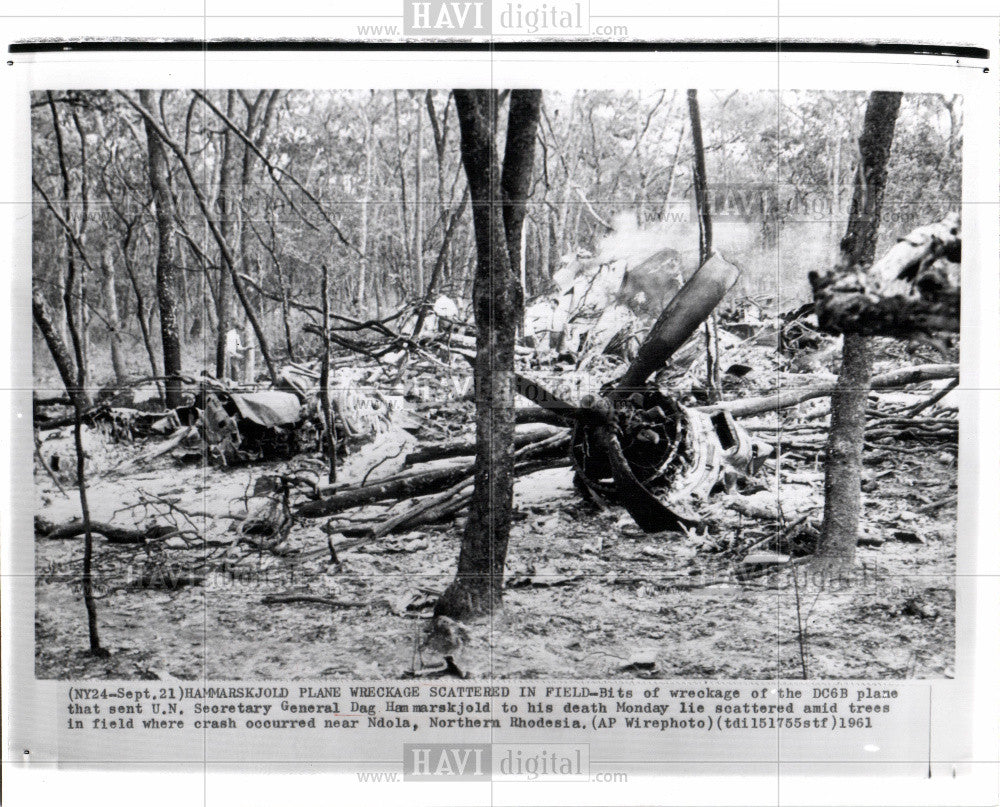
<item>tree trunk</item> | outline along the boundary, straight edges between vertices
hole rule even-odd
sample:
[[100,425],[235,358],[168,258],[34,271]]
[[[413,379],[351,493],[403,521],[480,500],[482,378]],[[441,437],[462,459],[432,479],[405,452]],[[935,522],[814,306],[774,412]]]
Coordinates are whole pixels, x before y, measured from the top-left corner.
[[289,361],[296,361],[290,321],[290,296],[288,286],[284,276],[284,271],[276,257],[275,251],[272,249],[271,253],[275,276],[279,286],[282,321]]
[[417,315],[412,334],[412,338],[416,339],[420,334],[430,306],[430,301],[436,287],[438,279],[447,260],[447,256],[456,227],[463,214],[468,202],[468,187],[463,193],[462,200],[458,208],[451,213],[448,225],[444,233],[441,247],[434,265],[421,303],[418,309]]
[[503,218],[507,247],[512,269],[519,270],[522,262],[522,232],[526,209],[526,201],[531,182],[534,157],[534,148],[540,111],[541,91],[513,92],[510,97],[508,126],[501,183],[503,202]]
[[[699,104],[696,90],[690,89],[687,95],[692,134],[694,165],[693,177],[699,226],[699,267],[709,260],[713,250],[712,224]],[[714,319],[714,313],[710,313],[704,324],[706,356],[706,387],[711,403],[718,402],[721,398],[721,376],[718,357],[718,335]]]
[[687,92],[694,156],[694,186],[699,223],[699,253],[700,263],[704,263],[709,257],[712,247],[712,226],[708,193],[705,159],[697,91],[692,89]]
[[128,372],[121,342],[121,322],[117,299],[114,262],[110,247],[106,247],[102,253],[103,295],[105,299],[105,318],[107,322],[109,343],[113,369],[117,385],[124,385],[128,380]]
[[[119,93],[143,118],[151,148],[156,144],[164,166],[165,160],[164,145],[170,148],[181,165],[209,231],[218,246],[224,266],[229,273],[235,291],[257,340],[271,379],[274,384],[278,383],[279,376],[271,358],[269,348],[259,320],[243,287],[231,249],[222,235],[210,204],[196,178],[195,173],[184,151],[172,140],[167,132],[156,122],[156,118],[142,100],[142,94],[138,104],[126,93]],[[144,91],[145,98],[151,101],[150,91]],[[166,331],[167,326],[161,323],[161,331]],[[164,233],[161,229],[161,247]],[[169,369],[165,366],[164,371],[169,374]],[[169,193],[167,199],[168,206],[170,201]],[[157,207],[157,217],[161,215]]]
[[677,174],[677,167],[683,142],[685,135],[687,121],[683,120],[675,149],[666,185],[663,209],[661,215],[661,220],[669,223],[672,222],[671,202]]
[[411,248],[412,244],[410,236],[409,216],[407,198],[406,175],[405,161],[406,149],[403,144],[398,95],[398,91],[393,90],[393,108],[395,125],[397,166],[400,186],[400,220],[402,232],[402,241],[404,264],[405,269],[400,272],[404,295],[408,292],[405,276],[406,272],[412,268],[411,261]]
[[[260,152],[272,121],[279,90],[268,92],[261,90],[252,104],[247,102],[247,121],[242,150],[242,168],[240,177],[239,194],[235,206],[239,244],[239,258],[244,276],[252,276],[251,269],[250,228],[244,210],[253,174],[254,149]],[[263,322],[260,326],[261,338],[257,339],[262,355],[269,354],[268,345],[262,341]],[[266,315],[262,296],[258,295],[258,303],[261,319]],[[273,364],[268,357],[266,363],[273,382],[275,381]],[[257,281],[260,277],[259,260],[254,260],[254,265],[257,269]],[[262,115],[261,108],[266,95],[267,101]],[[248,141],[253,143],[253,148],[247,146]],[[257,333],[256,329],[247,329],[253,331],[253,337]]]
[[538,239],[538,265],[539,291],[545,290],[551,277],[551,239],[550,212],[545,208],[541,209],[542,221],[536,228]]
[[501,192],[499,162],[495,148],[497,91],[455,90],[461,133],[461,151],[472,200],[477,259],[472,302],[477,326],[477,352],[474,370],[476,405],[476,463],[474,493],[462,541],[456,578],[438,602],[434,613],[460,619],[490,612],[501,600],[513,496],[514,434],[514,327],[519,318],[521,300],[508,245],[513,234],[504,229],[505,200],[523,219],[523,205],[528,183],[514,171],[531,172],[534,150],[534,130],[537,125],[540,91],[514,91],[511,96],[511,111],[507,136],[529,153],[517,153],[506,186],[515,191],[505,199]]
[[85,285],[77,270],[75,249],[79,251],[83,264],[87,265],[87,258],[81,241],[86,224],[87,212],[86,158],[83,131],[75,112],[74,119],[81,137],[81,212],[79,229],[73,229],[70,205],[71,185],[60,123],[53,95],[49,92],[47,98],[52,118],[62,185],[62,211],[61,216],[51,204],[38,184],[34,183],[61,224],[65,238],[67,269],[61,291],[67,332],[72,341],[75,363],[70,358],[64,340],[54,326],[43,295],[37,290],[33,292],[33,317],[47,344],[66,387],[74,410],[73,418],[78,490],[85,537],[81,586],[87,618],[90,650],[92,654],[105,657],[109,654],[100,645],[92,580],[93,539],[90,525],[90,516],[86,490],[85,455],[82,437],[83,413],[89,402],[84,342],[86,325],[82,313]]
[[76,232],[75,241],[81,254],[82,262],[79,268],[78,320],[81,338],[82,362],[78,369],[83,371],[83,384],[90,386],[90,371],[89,366],[91,310],[88,300],[87,270],[92,267],[84,254],[87,237],[89,202],[88,163],[85,133],[78,113],[75,108],[71,108],[71,114],[79,139],[80,167],[80,200],[79,204],[80,212]]
[[324,429],[324,435],[328,456],[328,481],[332,483],[336,482],[336,439],[329,391],[330,375],[330,325],[329,294],[329,271],[327,265],[322,263],[321,288],[323,324],[323,350],[320,383],[320,400],[323,411]]
[[[65,274],[61,267],[54,272],[55,276],[53,284],[56,293],[55,298],[61,301],[65,296]],[[64,344],[68,342],[69,337],[65,317],[60,316],[57,321],[56,326],[58,332]]]
[[[148,148],[148,166],[158,232],[158,249],[156,265],[156,288],[160,319],[165,381],[165,401],[168,408],[175,408],[181,405],[181,382],[179,377],[182,371],[181,345],[177,316],[177,290],[174,236],[174,211],[167,178],[167,160],[164,145],[149,120],[144,117]],[[139,101],[150,116],[156,115],[152,91],[142,89],[139,93]]]
[[78,290],[77,309],[77,320],[80,333],[81,352],[84,372],[84,384],[89,387],[92,382],[89,366],[91,313],[88,301],[87,262],[82,262],[78,267],[79,278],[77,286]]
[[361,220],[360,249],[361,253],[358,282],[355,298],[359,312],[364,310],[365,295],[369,260],[369,207],[372,188],[372,176],[374,152],[374,140],[375,134],[374,123],[370,118],[366,118],[365,151],[365,174],[364,195],[362,199],[360,212]]
[[[72,231],[72,215],[70,207],[71,185],[61,126],[53,95],[48,91],[47,97],[52,119],[59,167],[62,180],[62,210],[66,255],[66,271],[61,288],[66,328],[63,333],[71,339],[77,361],[84,360],[86,353],[83,345],[78,343],[81,339],[81,334],[78,324],[74,325],[74,320],[78,320],[79,306],[83,298],[83,282],[78,276],[76,260],[74,238],[77,234]],[[72,398],[74,386],[77,388],[76,397],[87,395],[88,368],[84,365],[76,367],[77,375],[72,385],[67,388]]]
[[[840,190],[841,176],[842,144],[839,132],[836,137],[832,166],[831,189],[831,229],[841,215],[841,205]],[[830,238],[832,242],[836,234],[831,230]]]
[[[123,262],[136,300],[136,319],[138,323],[149,362],[152,377],[157,378],[161,375],[157,363],[156,353],[153,344],[150,328],[145,315],[146,308],[143,295],[137,278],[128,255],[128,245],[127,241],[122,247]],[[162,402],[163,399],[162,385],[157,380],[156,385]]]
[[[854,334],[844,336],[842,369],[831,402],[831,423],[826,452],[824,522],[815,558],[818,568],[832,571],[852,566],[854,558],[861,510],[861,477],[866,403],[871,383],[871,353],[867,338]],[[862,270],[873,262],[877,242],[882,202],[887,181],[887,172],[895,124],[901,100],[901,92],[873,92],[869,98],[860,143],[861,162],[858,167],[846,233],[841,243],[840,264]]]
[[418,99],[414,117],[415,123],[415,149],[414,166],[415,170],[414,189],[414,254],[416,274],[416,289],[421,291],[425,288],[424,265],[424,258],[423,254],[424,246],[422,197],[422,117]]
[[870,391],[871,349],[867,338],[852,334],[844,336],[842,367],[831,401],[831,419],[826,451],[825,476],[825,505],[822,535],[816,554],[827,568],[845,567],[853,563],[861,510],[861,481],[866,402]]
[[38,289],[33,292],[32,305],[33,319],[49,349],[57,369],[69,395],[72,400],[78,393],[85,397],[84,408],[89,407],[90,403],[86,388],[77,389],[77,384],[75,376],[75,363],[52,316],[51,312],[43,295]]
[[[228,127],[223,130],[222,153],[218,194],[216,198],[220,217],[219,227],[223,237],[232,250],[236,251],[237,204],[236,194],[238,186],[237,175],[240,148],[245,148],[235,135]],[[227,333],[232,326],[229,278],[226,271],[220,270],[216,300],[217,326],[216,353],[216,377],[223,380],[226,376],[226,351]],[[235,114],[236,91],[228,91],[226,116],[232,120]]]

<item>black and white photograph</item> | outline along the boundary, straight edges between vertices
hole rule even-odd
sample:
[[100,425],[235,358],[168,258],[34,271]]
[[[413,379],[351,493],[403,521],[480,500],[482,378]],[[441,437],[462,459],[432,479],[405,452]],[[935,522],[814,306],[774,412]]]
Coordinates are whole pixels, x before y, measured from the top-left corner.
[[31,92],[31,254],[34,489],[19,492],[34,512],[34,668],[37,679],[67,680],[860,679],[955,678],[963,95],[895,90],[758,89],[408,88],[403,75],[398,89],[51,89]]

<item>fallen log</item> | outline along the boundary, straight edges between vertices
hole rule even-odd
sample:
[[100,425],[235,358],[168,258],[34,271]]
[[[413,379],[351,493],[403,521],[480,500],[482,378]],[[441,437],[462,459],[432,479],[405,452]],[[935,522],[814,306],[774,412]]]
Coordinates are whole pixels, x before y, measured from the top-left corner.
[[[471,501],[475,478],[470,476],[451,487],[435,495],[428,496],[411,507],[393,517],[375,524],[348,527],[337,531],[346,536],[357,536],[333,545],[332,549],[336,552],[356,547],[389,534],[412,529],[417,526],[436,522],[461,510]],[[565,467],[570,464],[569,457],[561,458],[537,459],[515,465],[513,473],[516,477],[552,468]]]
[[[832,379],[828,382],[802,389],[784,390],[770,395],[725,402],[701,408],[703,412],[727,411],[735,418],[741,418],[792,407],[811,399],[832,395],[836,385],[836,379]],[[921,365],[893,371],[871,378],[871,390],[894,388],[936,379],[957,378],[959,371],[958,364],[943,364],[941,365]]]
[[[144,529],[126,528],[103,522],[90,522],[90,532],[104,535],[108,542],[114,544],[142,544],[149,540],[162,539],[178,532],[176,527],[165,525],[159,525]],[[78,519],[57,527],[36,526],[36,533],[50,540],[55,540],[75,538],[85,534],[86,529],[83,521]]]
[[33,397],[33,407],[64,406],[68,406],[72,405],[71,399],[66,395],[54,395],[56,396],[42,397]]
[[[445,500],[425,511],[417,518],[409,523],[409,527],[438,523],[456,514],[470,503],[472,494],[472,485],[465,487],[460,493]],[[539,470],[567,465],[567,460],[538,460],[515,469],[515,476]]]
[[114,469],[120,471],[130,468],[135,465],[145,464],[172,451],[186,439],[197,433],[197,426],[181,426],[172,433],[169,438],[144,454],[130,458]]
[[[471,479],[474,469],[474,460],[449,467],[403,474],[369,485],[365,485],[340,491],[326,498],[308,501],[297,508],[296,515],[309,518],[328,516],[347,509],[389,499],[399,499],[430,494],[446,489],[462,480]],[[563,429],[541,440],[531,442],[514,453],[515,461],[531,459],[552,455],[565,455],[570,445],[570,434]]]
[[[447,337],[446,342],[448,347],[474,351],[476,350],[476,339],[474,335],[467,335],[456,333],[452,333]],[[515,345],[515,351],[517,355],[525,357],[530,357],[533,353],[532,349],[521,345]]]
[[939,402],[958,386],[960,380],[956,378],[942,389],[938,391],[922,402],[917,404],[906,411],[906,416],[912,418],[924,411],[932,407]]
[[384,500],[406,498],[433,493],[449,486],[469,475],[471,463],[464,463],[449,467],[408,473],[395,476],[379,482],[346,489],[324,498],[305,502],[296,509],[296,515],[308,518],[314,518],[332,515],[347,509]]
[[321,604],[335,607],[350,608],[361,607],[365,604],[360,601],[343,600],[317,595],[302,593],[268,594],[261,600],[262,604],[270,605],[302,602],[312,604]]
[[448,489],[434,496],[430,496],[403,512],[373,527],[361,528],[359,532],[373,539],[404,529],[408,529],[423,521],[422,517],[457,498],[471,498],[474,485],[472,477],[464,479]]
[[[45,419],[38,417],[35,418],[35,428],[39,431],[50,431],[67,427],[73,425],[75,421],[75,415],[68,415],[57,418]],[[80,415],[84,423],[89,425],[94,423],[95,419],[103,413],[107,413],[108,407],[104,404],[100,404],[95,406],[90,407]]]
[[[89,426],[96,426],[102,423],[113,426],[125,423],[133,427],[145,437],[153,423],[171,415],[174,410],[148,411],[129,406],[115,406],[113,399],[103,401],[90,407],[82,413],[83,422]],[[42,407],[39,401],[34,401],[34,425],[40,431],[50,431],[71,426],[74,422],[74,415],[68,415],[56,418],[46,418],[38,410]]]
[[[404,460],[404,466],[460,456],[470,456],[474,454],[476,448],[474,439],[460,439],[435,445],[425,446],[407,454]],[[543,426],[515,434],[514,440],[515,450],[531,444],[555,435],[559,432],[551,427]]]
[[515,424],[520,425],[532,423],[541,423],[558,426],[565,426],[573,420],[572,413],[569,412],[563,413],[545,409],[539,406],[532,405],[519,407],[515,408]]
[[[361,483],[344,482],[321,486],[311,485],[308,479],[302,476],[292,477],[286,477],[286,480],[294,480],[311,489],[310,498],[317,499],[328,497],[340,493],[362,487],[380,485],[392,482],[396,482],[426,473],[426,469],[413,469],[380,478],[373,482],[366,481],[373,471],[369,470]],[[450,469],[455,466],[446,466]]]

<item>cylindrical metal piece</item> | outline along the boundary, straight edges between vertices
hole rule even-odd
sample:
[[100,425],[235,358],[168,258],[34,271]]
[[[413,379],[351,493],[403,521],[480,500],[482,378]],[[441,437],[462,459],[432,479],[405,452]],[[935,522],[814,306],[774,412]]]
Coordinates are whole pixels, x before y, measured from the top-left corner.
[[650,375],[663,366],[670,357],[695,331],[721,301],[727,292],[739,278],[739,269],[716,253],[703,264],[678,292],[663,311],[640,348],[636,357],[618,384],[618,390],[622,392],[642,386]]

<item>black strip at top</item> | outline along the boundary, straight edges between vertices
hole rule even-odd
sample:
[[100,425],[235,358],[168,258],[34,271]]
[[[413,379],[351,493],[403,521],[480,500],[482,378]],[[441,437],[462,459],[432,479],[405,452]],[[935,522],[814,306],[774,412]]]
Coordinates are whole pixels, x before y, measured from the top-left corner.
[[368,41],[312,39],[302,40],[175,39],[171,40],[72,40],[26,41],[10,43],[8,53],[97,52],[243,52],[266,51],[305,52],[362,52],[385,51],[412,52],[543,52],[662,53],[681,52],[734,53],[808,53],[934,56],[986,60],[991,55],[988,49],[976,46],[896,42],[846,42],[797,40],[671,41],[594,41],[572,40],[494,41],[440,40]]

